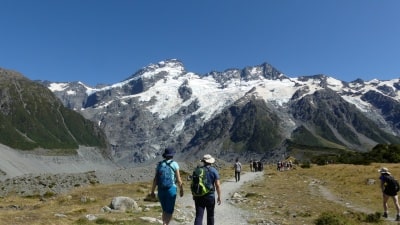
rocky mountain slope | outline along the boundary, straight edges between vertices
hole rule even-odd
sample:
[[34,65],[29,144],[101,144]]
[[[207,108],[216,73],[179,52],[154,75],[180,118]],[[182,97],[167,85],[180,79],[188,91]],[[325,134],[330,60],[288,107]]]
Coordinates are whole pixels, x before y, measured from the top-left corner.
[[357,80],[347,83],[325,75],[307,76],[295,78],[288,77],[267,63],[240,69],[228,69],[222,72],[212,72],[202,75],[186,71],[182,62],[175,60],[167,60],[143,68],[122,82],[108,86],[93,88],[80,82],[64,83],[44,82],[51,91],[68,107],[80,113],[86,118],[95,122],[103,129],[111,146],[110,154],[119,165],[132,166],[153,159],[162,153],[164,146],[174,146],[178,152],[177,156],[181,159],[195,159],[206,152],[228,160],[240,155],[246,158],[261,158],[265,160],[272,160],[290,154],[302,157],[311,149],[314,153],[349,150],[354,151],[367,151],[378,143],[400,143],[400,109],[399,100],[400,80],[396,79],[385,81],[374,80],[368,81]]

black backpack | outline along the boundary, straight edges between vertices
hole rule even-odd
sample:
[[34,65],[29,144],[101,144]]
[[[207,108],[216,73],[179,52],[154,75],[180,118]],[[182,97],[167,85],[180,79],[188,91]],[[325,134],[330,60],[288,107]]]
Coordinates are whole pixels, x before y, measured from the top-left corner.
[[385,192],[390,193],[395,193],[399,192],[400,186],[398,181],[392,176],[386,176],[385,179],[386,186],[385,187]]

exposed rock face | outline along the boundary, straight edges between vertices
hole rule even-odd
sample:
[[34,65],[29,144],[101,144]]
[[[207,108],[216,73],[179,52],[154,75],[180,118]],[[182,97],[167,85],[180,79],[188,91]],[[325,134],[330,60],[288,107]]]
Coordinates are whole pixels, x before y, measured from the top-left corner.
[[399,143],[400,125],[399,110],[399,79],[388,81],[372,81],[366,82],[361,79],[348,83],[324,75],[306,76],[295,78],[289,78],[267,63],[242,69],[229,69],[223,72],[211,72],[202,76],[185,70],[183,64],[177,60],[167,60],[144,68],[122,82],[100,88],[91,88],[79,83],[64,84],[64,89],[54,89],[54,84],[48,84],[49,88],[61,99],[64,105],[73,108],[89,119],[96,122],[104,130],[111,145],[110,155],[119,165],[133,166],[158,157],[166,146],[174,146],[178,152],[177,157],[184,159],[194,159],[207,152],[229,160],[238,155],[267,159],[274,159],[287,153],[291,146],[348,149],[358,151],[366,151],[378,143]]

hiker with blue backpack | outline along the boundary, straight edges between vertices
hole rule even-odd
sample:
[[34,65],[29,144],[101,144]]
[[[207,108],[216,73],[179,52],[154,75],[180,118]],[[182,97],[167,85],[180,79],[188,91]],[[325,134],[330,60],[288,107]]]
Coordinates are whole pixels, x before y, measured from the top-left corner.
[[177,192],[177,183],[180,190],[180,197],[182,197],[184,193],[183,190],[183,183],[180,176],[179,167],[178,163],[172,160],[175,153],[174,149],[167,147],[162,155],[164,160],[160,161],[157,165],[150,196],[155,199],[155,191],[156,185],[158,188],[158,198],[160,202],[162,209],[162,217],[163,225],[168,225],[172,217],[174,210]]
[[191,187],[191,190],[195,204],[196,215],[195,218],[194,225],[202,225],[203,218],[205,210],[207,213],[207,225],[214,225],[214,221],[215,197],[215,190],[217,193],[217,202],[219,206],[221,203],[221,195],[220,178],[217,169],[211,166],[215,162],[215,158],[208,154],[207,154],[200,160],[203,164],[203,166],[199,166],[193,171]]
[[397,193],[399,190],[399,184],[391,174],[387,168],[383,167],[377,171],[381,174],[379,178],[381,182],[381,188],[383,195],[383,206],[384,210],[383,217],[386,218],[388,217],[388,206],[387,202],[390,197],[392,198],[396,208],[397,212],[395,221],[400,221],[400,207]]

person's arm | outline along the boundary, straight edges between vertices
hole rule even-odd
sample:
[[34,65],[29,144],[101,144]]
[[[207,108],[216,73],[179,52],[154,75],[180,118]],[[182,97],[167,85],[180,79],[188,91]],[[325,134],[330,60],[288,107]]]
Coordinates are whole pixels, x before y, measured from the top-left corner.
[[177,183],[179,187],[180,191],[180,197],[182,197],[184,195],[183,184],[180,174],[180,172],[178,168],[175,172],[175,175],[177,179]]
[[151,192],[151,196],[154,197],[155,197],[155,189],[157,185],[157,180],[156,179],[157,173],[155,173],[155,174],[152,185]]
[[380,177],[380,181],[381,183],[380,188],[381,186],[381,191],[383,192],[385,188],[385,184],[384,186],[385,183],[383,177]]
[[221,192],[220,181],[219,179],[215,181],[215,185],[218,197],[217,195],[217,202],[219,206],[221,203]]

